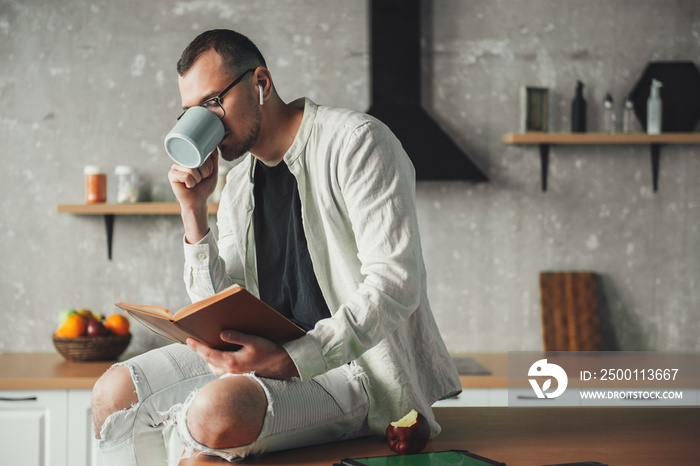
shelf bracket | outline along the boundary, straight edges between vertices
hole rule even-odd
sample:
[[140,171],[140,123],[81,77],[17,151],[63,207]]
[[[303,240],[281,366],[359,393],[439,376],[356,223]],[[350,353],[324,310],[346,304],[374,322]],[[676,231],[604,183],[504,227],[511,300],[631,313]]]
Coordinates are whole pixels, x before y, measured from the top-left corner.
[[114,214],[105,214],[104,217],[105,226],[107,243],[107,248],[108,260],[112,260],[112,240],[113,236]]
[[653,183],[653,188],[654,192],[657,192],[658,188],[659,167],[660,159],[660,144],[650,144],[651,154],[652,175]]
[[[650,144],[653,188],[654,193],[658,191],[658,186],[660,166],[661,144]],[[539,144],[541,167],[541,183],[543,192],[547,191],[549,159],[550,144],[542,143]]]
[[549,162],[549,156],[550,144],[539,144],[541,164],[541,175],[542,191],[545,192],[547,191],[547,181]]

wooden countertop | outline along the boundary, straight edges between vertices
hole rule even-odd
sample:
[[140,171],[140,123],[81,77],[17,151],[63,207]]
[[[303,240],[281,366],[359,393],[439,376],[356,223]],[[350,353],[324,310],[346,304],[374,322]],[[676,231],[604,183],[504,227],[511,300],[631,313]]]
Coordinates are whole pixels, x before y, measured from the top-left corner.
[[46,389],[92,389],[95,382],[115,361],[85,362],[75,362],[67,361],[57,353],[1,353],[0,358],[0,389],[7,390]]
[[[700,456],[700,408],[451,408],[433,408],[444,432],[428,444],[426,451],[463,449],[512,465],[539,465],[583,461],[598,461],[612,465],[656,465],[663,464],[686,465],[697,464]],[[2,353],[0,357],[0,390],[44,389],[91,389],[98,377],[112,365],[114,361],[77,363],[65,361],[58,353]],[[390,454],[384,439],[375,436],[330,444],[262,455],[245,460],[240,464],[329,466],[342,458]],[[457,357],[471,357],[491,371],[491,375],[460,376],[465,388],[490,388],[507,387],[507,353],[472,354],[453,354]],[[195,457],[182,461],[181,465],[225,464],[214,457]]]
[[[96,381],[115,361],[93,362],[75,362],[67,361],[57,353],[0,353],[0,389],[11,390],[34,389],[91,389]],[[471,357],[491,372],[491,375],[460,375],[463,388],[507,388],[508,384],[507,375],[507,353],[460,353],[452,356],[457,357]]]
[[[477,408],[441,408],[433,409],[444,431],[436,438],[430,441],[425,451],[464,449],[476,454],[514,466],[542,465],[589,461],[596,461],[613,466],[630,465],[640,466],[677,465],[697,465],[700,452],[700,408],[513,408],[499,407]],[[388,455],[392,454],[383,438],[368,437],[328,444],[260,455],[246,459],[238,464],[329,466],[343,458]],[[180,461],[181,466],[228,464],[217,458],[198,456]]]
[[491,372],[489,375],[459,375],[463,388],[508,388],[508,353],[503,353],[453,353],[451,357],[456,358],[464,357],[473,359]]

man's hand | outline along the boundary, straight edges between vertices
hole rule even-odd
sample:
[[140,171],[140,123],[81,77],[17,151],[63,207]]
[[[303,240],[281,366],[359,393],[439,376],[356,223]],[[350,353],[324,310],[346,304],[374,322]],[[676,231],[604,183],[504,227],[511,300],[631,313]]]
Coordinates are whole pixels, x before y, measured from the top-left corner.
[[213,373],[218,376],[228,373],[240,374],[254,371],[257,376],[280,379],[294,377],[299,375],[297,368],[284,348],[267,339],[231,330],[226,330],[221,333],[221,339],[227,342],[242,345],[241,349],[237,351],[222,351],[214,349],[192,338],[187,339],[188,346],[197,352],[208,364]]
[[215,190],[218,179],[218,150],[215,150],[201,167],[192,169],[186,168],[178,164],[173,164],[168,174],[168,178],[174,193],[180,204],[187,207],[195,207],[206,203],[208,199]]
[[185,231],[185,237],[190,244],[196,243],[206,235],[209,229],[207,201],[216,188],[218,177],[218,165],[219,153],[216,149],[199,169],[189,169],[177,164],[173,165],[168,173],[168,177],[173,191],[181,207],[181,214]]

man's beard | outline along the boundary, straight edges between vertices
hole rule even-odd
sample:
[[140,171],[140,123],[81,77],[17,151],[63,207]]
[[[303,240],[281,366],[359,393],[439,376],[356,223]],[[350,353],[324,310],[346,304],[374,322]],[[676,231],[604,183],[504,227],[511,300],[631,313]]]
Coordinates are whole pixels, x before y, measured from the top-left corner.
[[[228,144],[220,145],[221,157],[225,160],[230,162],[238,159],[247,153],[257,142],[260,132],[262,115],[257,105],[253,105],[253,113],[249,119],[249,126],[245,130],[245,139]],[[234,132],[233,137],[238,136]]]

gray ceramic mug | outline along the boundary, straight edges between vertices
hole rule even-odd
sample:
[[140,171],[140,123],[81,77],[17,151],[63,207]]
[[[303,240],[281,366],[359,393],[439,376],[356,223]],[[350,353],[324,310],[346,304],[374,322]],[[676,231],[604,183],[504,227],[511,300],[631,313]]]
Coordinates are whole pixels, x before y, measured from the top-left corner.
[[165,137],[164,144],[167,153],[175,162],[187,168],[197,168],[202,165],[223,139],[225,132],[223,124],[217,115],[211,111],[199,106],[195,106],[188,109]]

